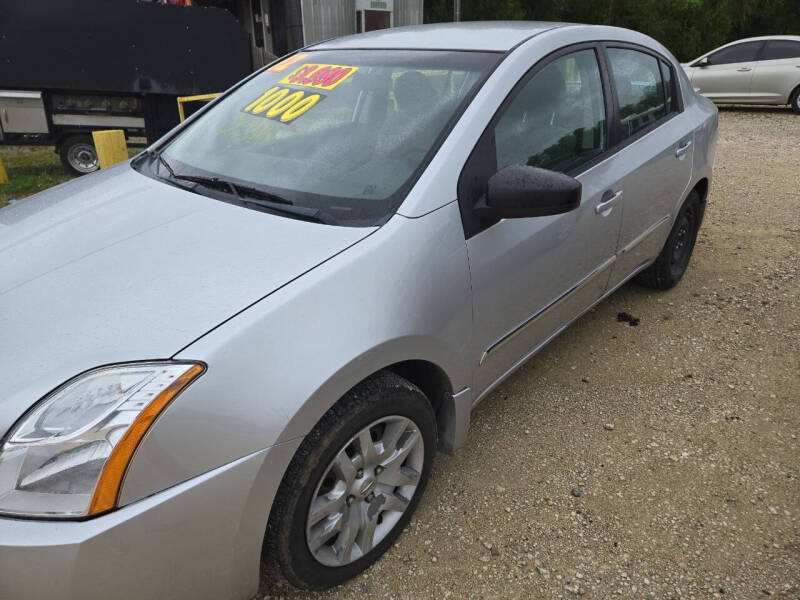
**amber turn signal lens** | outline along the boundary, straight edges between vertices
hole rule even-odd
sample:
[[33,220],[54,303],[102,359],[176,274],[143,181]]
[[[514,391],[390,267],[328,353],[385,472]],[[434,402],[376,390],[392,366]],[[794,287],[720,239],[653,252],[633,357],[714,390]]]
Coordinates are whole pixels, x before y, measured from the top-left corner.
[[105,465],[100,476],[91,501],[88,514],[95,515],[111,510],[116,506],[120,490],[129,465],[134,454],[141,441],[156,419],[176,396],[204,371],[204,366],[197,364],[191,366],[188,370],[178,377],[152,400],[140,413],[114,448]]

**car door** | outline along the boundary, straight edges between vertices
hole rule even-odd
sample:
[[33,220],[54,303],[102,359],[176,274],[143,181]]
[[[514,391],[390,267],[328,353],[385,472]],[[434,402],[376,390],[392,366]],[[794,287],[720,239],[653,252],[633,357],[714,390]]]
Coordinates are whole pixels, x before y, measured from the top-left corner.
[[757,58],[764,43],[763,41],[753,41],[740,43],[727,46],[708,55],[706,65],[698,61],[692,64],[693,69],[692,84],[701,93],[715,102],[749,102],[751,85]]
[[[607,171],[590,167],[608,149],[608,103],[595,46],[585,44],[564,50],[539,63],[520,80],[485,130],[463,170],[459,183],[459,196],[469,258],[473,294],[475,377],[476,397],[485,395],[493,384],[600,297],[605,290],[621,224],[621,212],[616,205],[617,183]],[[489,177],[502,168],[520,163],[575,175],[582,183],[582,199],[579,208],[560,215],[481,222],[471,210],[481,197]]]
[[800,83],[800,41],[779,39],[781,40],[769,40],[754,70],[751,88],[751,94],[753,102],[762,102],[772,104],[783,104],[789,102],[789,96],[794,88]]
[[673,67],[661,57],[637,47],[609,47],[606,53],[614,89],[616,121],[616,141],[623,146],[614,156],[614,161],[626,169],[619,186],[626,192],[621,200],[623,214],[619,246],[609,285],[615,288],[658,255],[674,219],[674,213],[690,182],[692,170],[693,140],[693,124],[689,115],[682,111],[682,102]]

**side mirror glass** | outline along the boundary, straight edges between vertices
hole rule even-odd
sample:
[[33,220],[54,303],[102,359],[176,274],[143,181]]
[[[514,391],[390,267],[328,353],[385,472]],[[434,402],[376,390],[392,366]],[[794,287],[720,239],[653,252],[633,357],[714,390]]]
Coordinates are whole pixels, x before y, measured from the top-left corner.
[[475,214],[482,219],[523,218],[561,214],[571,211],[580,205],[582,190],[581,183],[574,178],[557,172],[525,165],[512,165],[501,170],[490,177],[485,195],[479,200],[474,209]]

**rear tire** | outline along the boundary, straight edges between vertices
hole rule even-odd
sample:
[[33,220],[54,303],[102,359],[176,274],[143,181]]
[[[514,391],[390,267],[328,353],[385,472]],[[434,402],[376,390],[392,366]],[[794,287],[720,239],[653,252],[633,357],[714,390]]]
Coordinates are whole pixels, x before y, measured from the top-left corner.
[[644,286],[662,290],[666,290],[675,286],[681,279],[690,261],[702,217],[702,201],[700,195],[697,191],[692,191],[679,212],[672,229],[662,250],[655,262],[637,276],[636,281]]
[[99,163],[95,147],[90,136],[86,135],[73,135],[62,140],[58,147],[59,156],[63,166],[69,171],[78,176],[93,172],[99,169]]
[[800,114],[800,86],[798,86],[793,92],[790,97],[790,105],[792,109],[796,114]]
[[351,579],[375,562],[391,545],[409,521],[420,500],[429,476],[436,445],[436,421],[433,409],[421,390],[403,378],[388,372],[382,372],[359,384],[329,410],[302,442],[283,478],[271,510],[263,551],[263,563],[268,572],[283,578],[295,587],[311,590],[325,589]]

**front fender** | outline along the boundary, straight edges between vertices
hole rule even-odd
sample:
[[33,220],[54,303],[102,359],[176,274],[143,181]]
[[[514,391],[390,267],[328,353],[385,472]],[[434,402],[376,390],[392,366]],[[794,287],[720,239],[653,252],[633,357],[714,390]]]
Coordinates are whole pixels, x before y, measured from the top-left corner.
[[457,203],[452,202],[420,218],[394,216],[384,227],[200,338],[174,358],[203,360],[209,370],[166,409],[143,441],[132,462],[121,493],[120,504],[126,504],[256,451],[305,436],[328,409],[360,380],[393,363],[414,359],[431,361],[444,371],[455,392],[471,385],[468,355],[473,320],[467,254]]

